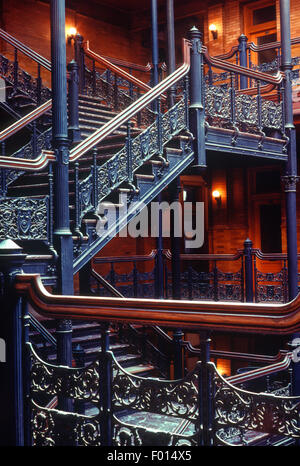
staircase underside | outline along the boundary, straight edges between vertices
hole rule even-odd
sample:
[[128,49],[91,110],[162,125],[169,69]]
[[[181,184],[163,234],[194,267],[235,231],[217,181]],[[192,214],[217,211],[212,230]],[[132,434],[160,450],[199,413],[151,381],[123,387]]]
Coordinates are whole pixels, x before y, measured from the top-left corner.
[[257,158],[262,158],[286,161],[287,159],[286,148],[287,142],[286,140],[272,137],[267,137],[262,134],[256,134],[236,131],[231,129],[213,127],[209,126],[206,132],[205,141],[205,147],[207,151],[214,151],[249,156]]

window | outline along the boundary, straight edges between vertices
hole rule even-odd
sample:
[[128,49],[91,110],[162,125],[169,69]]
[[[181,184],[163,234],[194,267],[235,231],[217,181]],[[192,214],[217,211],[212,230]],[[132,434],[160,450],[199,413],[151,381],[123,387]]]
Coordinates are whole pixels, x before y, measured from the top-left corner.
[[[276,22],[276,6],[275,2],[252,2],[244,7],[244,22],[245,32],[250,42],[254,42],[255,44],[260,46],[277,41]],[[255,52],[251,54],[251,59],[254,64],[259,65],[272,62],[277,56],[275,49],[267,50],[257,53]]]

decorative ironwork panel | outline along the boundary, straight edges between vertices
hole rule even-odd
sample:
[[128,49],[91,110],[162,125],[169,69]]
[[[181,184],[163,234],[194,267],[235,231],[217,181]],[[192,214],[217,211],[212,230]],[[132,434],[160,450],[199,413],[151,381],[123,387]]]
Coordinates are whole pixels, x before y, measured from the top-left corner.
[[[52,148],[52,128],[49,128],[44,132],[37,136],[36,143],[36,150],[37,154],[40,154],[42,150],[47,150]],[[36,154],[34,154],[32,141],[31,141],[16,152],[14,153],[12,157],[22,158],[27,159],[32,159],[36,157]],[[24,174],[24,171],[15,170],[11,169],[7,169],[5,172],[6,176],[6,184],[9,185],[23,174]]]
[[31,344],[28,344],[30,348],[31,362],[31,390],[32,394],[44,394],[48,396],[56,396],[63,395],[64,397],[71,398],[75,400],[79,400],[98,403],[99,399],[99,364],[97,360],[85,368],[79,368],[77,369],[54,365],[44,361],[37,355]]
[[38,239],[48,241],[49,235],[48,229],[49,227],[49,195],[41,198],[4,198],[0,199],[0,238],[18,240],[18,239],[27,240]]
[[[18,67],[17,80],[17,90],[24,93],[24,97],[29,96],[33,102],[37,103],[37,79],[30,76],[27,72],[23,70]],[[15,73],[14,62],[2,55],[0,55],[0,75],[8,82],[12,85],[14,85],[15,79]],[[42,85],[41,92],[41,103],[50,99],[52,94],[50,89]]]
[[227,382],[217,371],[213,363],[209,363],[209,367],[213,378],[214,392],[213,394],[215,414],[214,419],[214,427],[215,443],[222,445],[226,444],[230,436],[230,429],[237,429],[236,432],[242,432],[250,431],[261,432],[296,438],[300,437],[300,397],[290,397],[276,396],[266,393],[255,393],[246,391],[235,387]]
[[236,121],[242,123],[246,123],[254,126],[258,125],[258,110],[257,103],[256,99],[244,94],[240,94],[235,97],[236,115]]
[[207,116],[214,118],[214,124],[218,119],[230,121],[231,116],[231,105],[230,92],[228,88],[224,86],[223,87],[219,86],[205,85],[205,111]]
[[78,206],[80,214],[80,219],[81,221],[85,214],[92,210],[94,206],[93,205],[92,195],[93,191],[93,173],[90,173],[84,180],[80,181],[78,185],[79,195],[79,206]]
[[282,107],[281,103],[277,104],[274,102],[263,99],[262,100],[262,126],[266,128],[269,128],[281,130],[283,125],[282,118]]
[[76,413],[60,411],[56,409],[50,409],[40,406],[32,401],[31,411],[32,437],[32,442],[33,446],[54,446],[58,445],[89,446],[101,446],[101,428],[98,416],[89,416],[81,415]]
[[[100,186],[98,194],[98,202],[100,202],[112,191],[123,182],[127,180],[127,156],[125,145],[117,154],[97,169],[98,175],[98,186]],[[151,126],[132,140],[133,168],[133,172],[158,152],[159,148],[157,135],[158,133],[157,120]],[[163,136],[163,144],[166,144],[173,136],[177,134],[182,130],[186,128],[184,100],[183,99],[162,116]]]
[[176,381],[168,381],[156,379],[139,377],[131,375],[127,372],[114,360],[113,363],[113,377],[112,388],[113,392],[112,399],[114,410],[121,409],[126,409],[156,413],[183,418],[187,417],[191,420],[196,420],[198,415],[198,367],[187,375],[184,379]]

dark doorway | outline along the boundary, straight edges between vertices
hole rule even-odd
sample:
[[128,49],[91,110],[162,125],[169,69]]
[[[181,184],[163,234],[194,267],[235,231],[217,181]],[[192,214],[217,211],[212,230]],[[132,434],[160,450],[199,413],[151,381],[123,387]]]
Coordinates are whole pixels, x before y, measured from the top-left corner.
[[261,244],[261,250],[265,253],[282,252],[281,227],[281,204],[268,204],[266,205],[260,205],[260,222]]

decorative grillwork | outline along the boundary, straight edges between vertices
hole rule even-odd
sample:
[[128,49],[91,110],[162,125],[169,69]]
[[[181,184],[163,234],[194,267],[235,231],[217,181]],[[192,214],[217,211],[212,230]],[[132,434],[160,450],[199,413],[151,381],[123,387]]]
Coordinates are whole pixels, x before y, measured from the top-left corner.
[[286,302],[287,294],[287,270],[285,266],[281,271],[275,273],[265,273],[257,270],[255,266],[255,296],[256,302]]
[[[100,352],[96,361],[84,368],[72,368],[57,366],[44,362],[36,353],[31,344],[28,344],[31,362],[31,392],[30,399],[32,438],[34,445],[105,445],[108,438],[112,445],[121,446],[163,445],[167,446],[192,445],[202,445],[208,433],[213,435],[213,444],[218,445],[226,445],[247,444],[251,438],[269,434],[292,438],[300,438],[299,414],[300,397],[287,397],[289,386],[280,388],[271,393],[255,393],[237,388],[226,381],[217,371],[213,363],[197,363],[194,369],[185,378],[177,380],[164,380],[134,376],[120,366],[111,352]],[[83,403],[83,409],[80,413],[42,406],[50,400],[56,397],[60,400],[67,399]]]
[[20,69],[17,62],[13,62],[4,56],[0,54],[0,75],[11,85],[20,92],[24,93],[24,96],[30,97],[34,103],[38,103],[40,104],[50,99],[51,99],[51,90],[46,87],[41,85],[39,78],[34,78],[25,71]]
[[[98,202],[100,202],[111,192],[124,181],[127,179],[127,156],[126,145],[118,153],[100,167],[98,167],[98,186],[100,186],[98,194]],[[158,124],[156,120],[154,123],[138,136],[132,140],[132,158],[133,162],[132,167],[133,171],[140,167],[144,162],[148,160],[159,151],[158,130]],[[162,116],[163,134],[163,144],[166,144],[173,136],[177,134],[186,127],[185,116],[185,108],[184,101],[180,100],[175,106]]]
[[223,126],[229,123],[238,125],[239,127],[243,124],[247,124],[253,130],[261,125],[264,128],[282,130],[282,107],[281,103],[276,103],[265,99],[261,99],[261,110],[257,96],[253,97],[244,94],[240,94],[233,96],[231,90],[227,85],[221,86],[216,86],[205,84],[205,111],[210,120],[210,124],[214,126]]
[[[52,148],[52,128],[47,129],[47,130],[36,137],[36,141],[33,141],[33,136],[31,141],[13,154],[13,157],[28,159],[35,159],[36,155],[41,153],[42,150],[47,150]],[[6,180],[6,185],[10,184],[18,178],[24,173],[23,171],[9,170],[5,170]]]
[[114,409],[127,409],[162,414],[179,418],[185,418],[187,417],[191,420],[196,420],[198,415],[198,403],[197,399],[198,389],[198,377],[197,368],[189,374],[185,379],[177,381],[162,381],[150,378],[146,379],[141,377],[130,375],[114,361],[113,365],[114,373],[112,387],[112,397]]
[[272,394],[259,394],[245,391],[235,387],[228,383],[217,371],[213,364],[209,363],[210,370],[213,375],[213,380],[214,390],[213,394],[215,415],[214,420],[215,443],[221,445],[227,444],[232,434],[232,429],[236,429],[235,433],[242,435],[246,431],[262,432],[272,434],[276,434],[293,438],[299,438],[300,434],[299,419],[300,397],[291,397],[275,396]]
[[49,235],[49,196],[38,198],[4,198],[0,199],[0,238],[5,239],[9,238],[14,240],[23,239],[27,240],[38,239],[48,241]]

